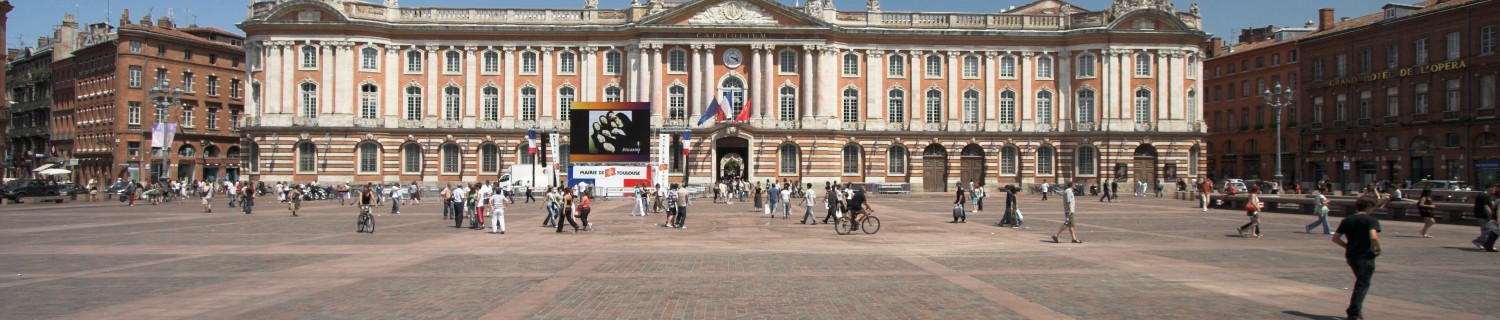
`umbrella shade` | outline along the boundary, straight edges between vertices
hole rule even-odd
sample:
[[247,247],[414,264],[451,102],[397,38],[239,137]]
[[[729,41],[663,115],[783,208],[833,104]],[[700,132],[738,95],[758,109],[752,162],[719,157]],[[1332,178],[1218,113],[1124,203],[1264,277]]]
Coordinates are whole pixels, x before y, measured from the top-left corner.
[[61,175],[70,174],[71,172],[70,170],[59,168],[48,168],[37,173],[44,175]]

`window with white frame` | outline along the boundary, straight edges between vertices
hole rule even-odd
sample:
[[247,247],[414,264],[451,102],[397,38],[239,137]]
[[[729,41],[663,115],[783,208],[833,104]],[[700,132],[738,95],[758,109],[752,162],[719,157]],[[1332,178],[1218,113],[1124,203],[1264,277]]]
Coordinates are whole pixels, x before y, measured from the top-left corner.
[[1424,114],[1428,113],[1428,84],[1424,83],[1417,83],[1413,89],[1414,90],[1413,97],[1414,114]]
[[1018,171],[1018,148],[1012,145],[1007,145],[1001,148],[1000,157],[1001,162],[1000,169],[1000,173],[1003,175],[1016,175]]
[[614,50],[610,50],[605,52],[605,66],[604,75],[617,75],[621,73],[622,59],[622,55],[620,51]]
[[300,69],[316,69],[318,66],[318,51],[316,47],[309,45],[305,45],[300,48],[301,56],[301,62]]
[[402,148],[403,164],[403,173],[421,173],[424,161],[421,147],[416,143],[406,143]]
[[1053,94],[1050,90],[1042,89],[1036,95],[1035,108],[1037,123],[1042,124],[1049,124],[1053,122]]
[[481,119],[485,121],[499,121],[499,108],[500,100],[498,87],[488,86],[481,90],[481,100],[482,102]]
[[218,83],[218,76],[208,76],[206,83],[206,91],[209,96],[219,96]]
[[310,118],[314,118],[317,116],[318,106],[318,102],[317,85],[312,83],[304,83],[300,85],[300,93],[301,111],[300,116]]
[[941,55],[932,54],[925,57],[925,77],[942,77],[944,65]]
[[528,51],[521,53],[521,74],[536,74],[538,67],[538,62],[537,53],[533,51]]
[[1445,102],[1445,112],[1455,112],[1459,110],[1460,104],[1460,79],[1451,79],[1446,81]]
[[139,53],[141,52],[142,44],[140,41],[136,41],[132,40],[133,41],[129,41],[129,51],[132,53]]
[[1052,58],[1047,56],[1042,56],[1037,58],[1037,67],[1036,74],[1037,78],[1042,79],[1049,79],[1053,77],[1053,67]]
[[190,128],[194,127],[194,113],[192,107],[187,105],[183,105],[181,119],[182,127],[186,128]]
[[779,90],[778,101],[778,121],[795,121],[797,117],[796,115],[797,105],[797,92],[796,88],[789,86],[784,86]]
[[1428,60],[1428,47],[1426,38],[1424,38],[1415,40],[1413,45],[1414,49],[1414,58],[1415,64],[1420,65],[1427,64]]
[[482,54],[482,67],[484,73],[500,73],[500,53],[493,51],[487,51]]
[[131,88],[140,88],[142,83],[142,66],[129,66],[128,85]]
[[182,84],[184,91],[188,93],[192,93],[196,92],[195,87],[195,78],[194,73],[190,72],[184,72],[182,78]]
[[1348,115],[1347,106],[1347,95],[1343,94],[1339,94],[1335,96],[1335,100],[1334,121],[1345,121]]
[[999,102],[999,111],[998,118],[1001,124],[1015,124],[1017,119],[1016,115],[1017,111],[1016,106],[1016,94],[1013,90],[1006,89],[1000,93]]
[[374,142],[367,141],[359,145],[359,173],[364,174],[368,174],[377,173],[379,160],[378,157],[379,149],[379,145]]
[[686,50],[678,48],[676,49],[668,50],[668,72],[673,73],[686,73],[687,71]]
[[[1196,121],[1198,117],[1198,111],[1201,108],[1198,104],[1198,99],[1196,95],[1196,91],[1190,89],[1187,94],[1186,100],[1187,108],[1187,112],[1186,117],[1189,122]],[[1295,113],[1293,108],[1293,114]]]
[[304,141],[297,144],[297,172],[312,172],[316,170],[316,147],[312,142]]
[[777,63],[779,67],[779,73],[786,74],[795,74],[796,72],[798,61],[796,56],[797,52],[789,49],[787,50],[783,50],[778,53],[778,59]]
[[[1313,99],[1313,103],[1311,111],[1312,115],[1312,123],[1322,123],[1324,114],[1323,110],[1324,102],[1324,97],[1316,97]],[[1230,124],[1232,127],[1232,119]]]
[[1399,65],[1399,48],[1394,44],[1390,44],[1386,46],[1386,52],[1385,56],[1386,60],[1386,69],[1396,69]]
[[[1313,80],[1319,80],[1323,79],[1324,71],[1324,65],[1322,59],[1314,59],[1312,65]],[[1233,94],[1233,90],[1230,89],[1231,95]]]
[[538,102],[536,89],[533,87],[523,87],[521,90],[521,111],[522,121],[537,121],[537,106]]
[[779,173],[786,174],[796,174],[798,165],[799,151],[796,145],[789,143],[784,143],[779,148]]
[[574,88],[566,86],[558,89],[558,106],[559,114],[558,118],[565,122],[570,119],[570,115],[571,105],[576,97]]
[[846,88],[842,94],[842,113],[842,121],[847,122],[854,122],[859,120],[859,90],[852,88]]
[[686,120],[686,103],[685,88],[681,85],[672,85],[668,91],[668,110],[669,120]]
[[141,121],[141,103],[136,101],[131,101],[127,103],[128,107],[127,114],[127,125],[140,125]]
[[[1187,59],[1186,78],[1191,79],[1197,79],[1199,73],[1197,63],[1198,63],[1197,58],[1193,56],[1189,56]],[[1273,56],[1273,60],[1275,60],[1279,65],[1279,55],[1277,56]]]
[[1479,109],[1486,109],[1495,108],[1496,104],[1496,76],[1492,74],[1490,75],[1484,75],[1480,77],[1480,84],[1479,88],[1480,92],[1479,97]]
[[963,77],[968,78],[978,78],[980,69],[979,62],[979,58],[976,56],[970,55],[963,58]]
[[461,90],[455,86],[450,86],[445,88],[443,93],[444,115],[444,120],[456,121],[461,119],[462,113],[462,103]]
[[979,103],[979,91],[971,89],[964,92],[962,100],[963,118],[963,122],[967,124],[977,124],[981,117]]
[[1077,77],[1082,78],[1095,77],[1095,57],[1089,53],[1078,57],[1077,60]]
[[1036,150],[1036,165],[1037,175],[1041,175],[1045,176],[1054,175],[1055,149],[1051,146],[1042,146]]
[[842,171],[843,174],[859,174],[860,172],[861,148],[856,144],[851,143],[845,145],[842,149],[843,160]]
[[577,55],[569,50],[558,54],[558,60],[559,64],[558,71],[559,74],[576,74],[576,67]]
[[855,76],[859,75],[859,65],[860,63],[858,54],[851,52],[843,54],[842,73],[845,76]]
[[1399,116],[1399,89],[1393,87],[1387,89],[1385,105],[1386,109],[1385,117],[1394,117]]
[[1142,88],[1137,90],[1136,89],[1134,102],[1135,116],[1135,123],[1150,123],[1153,117],[1151,104],[1152,94],[1149,90]]
[[1447,60],[1458,60],[1462,55],[1460,32],[1452,32],[1445,35]]
[[999,76],[1005,78],[1016,78],[1016,59],[1012,56],[1004,56],[1000,58]]
[[905,64],[906,62],[903,56],[899,54],[893,54],[888,56],[887,65],[887,76],[897,78],[905,76]]
[[1359,117],[1358,119],[1369,119],[1373,116],[1372,95],[1371,91],[1366,90],[1361,92],[1360,97],[1358,109]]
[[460,72],[462,65],[462,58],[460,53],[453,50],[449,50],[444,53],[444,72],[451,74]]
[[[229,92],[232,99],[237,99],[241,98],[241,83],[239,79],[231,79],[230,84]],[[259,97],[257,93],[256,99],[258,103]],[[258,92],[258,84],[257,87],[255,91]]]
[[214,105],[210,105],[205,113],[206,119],[206,125],[209,130],[218,130],[218,109]]
[[1144,53],[1139,53],[1135,55],[1135,76],[1151,76],[1151,69],[1152,65],[1151,55]]
[[498,147],[494,144],[485,144],[480,147],[481,172],[490,173],[498,172],[499,168],[499,152]]
[[1077,116],[1076,116],[1079,123],[1095,123],[1095,113],[1096,95],[1094,90],[1090,89],[1082,89],[1076,92],[1077,96],[1075,100]]
[[411,50],[406,53],[406,72],[413,73],[422,72],[423,66],[423,59],[422,52],[415,50]]
[[408,86],[405,90],[405,120],[421,120],[423,116],[423,103],[422,88],[414,85],[412,86]]
[[942,92],[936,89],[930,89],[926,92],[925,109],[925,117],[924,119],[926,123],[941,123],[942,121],[943,111]]
[[459,173],[461,168],[461,148],[456,144],[450,143],[442,146],[442,173],[449,174]]
[[905,95],[903,90],[899,88],[894,88],[888,91],[887,102],[887,118],[888,122],[899,123],[906,121],[905,110]]
[[622,102],[622,90],[617,86],[611,85],[604,88],[604,102]]
[[360,86],[360,118],[367,119],[375,119],[377,116],[379,102],[378,97],[378,87],[373,84],[367,83]]
[[907,172],[907,155],[908,153],[906,147],[901,145],[893,145],[887,151],[887,175],[905,175]]
[[1096,174],[1097,164],[1097,149],[1091,146],[1086,145],[1078,148],[1076,158],[1077,174],[1081,176],[1092,176]]
[[1480,28],[1478,43],[1479,43],[1479,50],[1481,55],[1492,54],[1495,52],[1495,29],[1493,25]]
[[361,49],[361,70],[372,71],[378,69],[378,49],[366,47]]
[[1335,77],[1344,77],[1348,74],[1347,63],[1347,54],[1339,54],[1335,56]]
[[1373,52],[1369,49],[1364,49],[1359,52],[1359,74],[1363,74],[1368,73],[1372,70],[1373,66]]

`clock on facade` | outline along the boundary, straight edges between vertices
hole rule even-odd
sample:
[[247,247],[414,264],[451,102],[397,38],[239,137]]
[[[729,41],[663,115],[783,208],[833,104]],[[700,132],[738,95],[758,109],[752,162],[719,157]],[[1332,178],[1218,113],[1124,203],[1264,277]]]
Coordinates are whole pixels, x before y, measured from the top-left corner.
[[743,57],[741,51],[735,48],[729,48],[724,54],[723,58],[723,62],[727,67],[732,68],[736,68],[741,65],[743,61]]

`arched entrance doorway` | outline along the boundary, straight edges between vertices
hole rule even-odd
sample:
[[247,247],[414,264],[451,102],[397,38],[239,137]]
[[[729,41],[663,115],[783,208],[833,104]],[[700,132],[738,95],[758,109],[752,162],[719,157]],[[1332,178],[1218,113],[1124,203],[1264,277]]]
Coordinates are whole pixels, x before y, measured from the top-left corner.
[[1138,181],[1143,181],[1149,184],[1154,182],[1157,178],[1156,171],[1158,159],[1158,153],[1154,146],[1147,144],[1142,144],[1135,149],[1134,157],[1135,176]]
[[749,162],[745,160],[749,159],[749,143],[747,139],[734,136],[729,136],[715,140],[715,178],[722,179],[748,178],[749,168]]
[[942,145],[934,143],[926,147],[923,154],[923,190],[927,192],[945,192],[947,186],[946,179],[948,167],[947,164],[947,151]]
[[971,181],[977,184],[985,182],[984,157],[984,151],[982,147],[976,144],[971,143],[963,148],[961,152],[961,160],[960,181],[966,183]]

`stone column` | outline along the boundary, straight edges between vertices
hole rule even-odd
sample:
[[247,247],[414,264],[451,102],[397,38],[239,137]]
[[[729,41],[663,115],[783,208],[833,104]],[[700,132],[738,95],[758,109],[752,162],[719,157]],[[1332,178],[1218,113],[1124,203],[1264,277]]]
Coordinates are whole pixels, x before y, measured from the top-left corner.
[[1159,123],[1157,120],[1170,118],[1170,111],[1169,102],[1176,91],[1169,87],[1169,57],[1170,53],[1159,49],[1154,56],[1155,60],[1153,66],[1155,70],[1153,71],[1156,82],[1156,87],[1153,93],[1152,100],[1153,109],[1151,123]]
[[[649,59],[644,63],[651,74],[650,82],[647,86],[649,91],[650,101],[666,111],[666,101],[664,100],[665,86],[662,79],[664,72],[662,62],[662,44],[658,43],[649,44],[648,50],[650,51]],[[666,119],[666,112],[661,112],[662,118]]]
[[601,90],[597,83],[599,72],[597,72],[596,57],[598,51],[597,47],[588,46],[580,48],[579,63],[581,74],[580,82],[583,83],[579,91],[580,95],[577,101],[598,101],[599,90]]
[[[866,119],[878,120],[884,118],[883,107],[884,95],[883,84],[886,74],[883,69],[884,53],[882,50],[866,50],[866,80],[865,89],[866,97],[864,100]],[[881,121],[872,121],[880,124],[884,123]]]
[[[284,106],[281,102],[281,89],[282,85],[286,80],[282,75],[282,69],[284,64],[282,61],[282,47],[278,41],[268,41],[263,43],[267,58],[262,68],[265,73],[264,81],[262,90],[265,96],[262,100],[262,108],[264,113],[284,113]],[[143,79],[154,74],[153,69],[148,66],[143,66]],[[147,107],[143,104],[142,108]],[[143,81],[143,85],[147,81]],[[141,122],[145,122],[144,118]]]
[[984,53],[984,60],[983,65],[984,71],[983,76],[985,79],[985,91],[982,95],[983,97],[981,118],[983,126],[981,130],[996,128],[999,124],[995,117],[998,113],[998,95],[996,86],[997,84],[997,69],[996,71],[998,53],[993,51],[988,51]]
[[948,51],[946,57],[947,65],[944,71],[947,82],[945,90],[947,94],[946,102],[944,106],[947,120],[951,123],[948,130],[955,130],[959,129],[962,122],[962,105],[960,88],[958,86],[958,79],[962,77],[960,65],[962,60],[960,58],[961,52],[957,51]]
[[462,71],[464,75],[464,88],[462,94],[464,100],[461,104],[461,121],[464,122],[464,127],[476,127],[480,115],[478,95],[478,85],[477,76],[479,73],[478,61],[476,51],[479,49],[475,46],[465,46],[463,55],[464,65]]
[[626,47],[624,57],[626,65],[625,71],[626,75],[623,79],[627,92],[625,97],[622,97],[625,101],[638,102],[643,100],[642,97],[645,93],[640,87],[643,64],[638,53],[640,51],[639,47]]
[[759,89],[763,100],[759,101],[761,109],[756,111],[756,117],[766,121],[767,115],[773,115],[779,103],[779,86],[776,80],[778,72],[776,62],[775,46],[770,44],[763,45],[762,59],[762,63],[757,66],[763,80],[764,86]]
[[426,58],[423,65],[423,71],[427,77],[427,84],[423,90],[424,97],[423,99],[424,119],[441,119],[441,89],[438,85],[437,78],[439,73],[441,73],[441,66],[438,62],[440,57],[439,55],[440,47],[432,46],[426,46]]
[[1118,103],[1121,107],[1116,116],[1124,121],[1116,121],[1116,123],[1123,123],[1121,128],[1131,128],[1128,130],[1133,130],[1133,121],[1132,116],[1134,111],[1131,91],[1132,91],[1131,85],[1134,77],[1131,50],[1122,49],[1116,51],[1116,59],[1118,63],[1116,65],[1120,81],[1116,87]]
[[516,47],[512,46],[506,46],[502,48],[501,72],[504,74],[503,83],[503,107],[500,115],[501,119],[506,119],[508,115],[518,121],[520,113],[517,111],[517,89],[515,83],[515,75],[519,70],[516,57]]
[[539,114],[551,116],[553,122],[560,118],[559,111],[552,102],[555,98],[557,91],[553,84],[554,76],[556,72],[554,66],[553,57],[554,47],[541,47],[541,66],[539,71],[543,79],[541,88],[538,88],[538,102]]
[[918,111],[926,108],[921,101],[925,101],[925,95],[920,85],[920,80],[924,75],[921,65],[926,61],[923,58],[924,52],[917,50],[912,50],[909,55],[909,60],[907,74],[910,84],[906,94],[907,101],[905,113],[908,121],[903,121],[915,126],[924,124],[925,116],[925,111]]
[[[1185,81],[1184,77],[1192,70],[1185,70],[1185,55],[1184,51],[1173,50],[1169,55],[1170,63],[1166,69],[1169,76],[1168,80],[1170,93],[1168,104],[1168,119],[1182,119],[1192,121],[1186,117],[1185,99],[1186,95],[1184,92]],[[1171,117],[1173,112],[1179,113],[1176,118]]]
[[[704,95],[705,99],[702,105],[705,111],[709,101],[708,99],[717,99],[718,95],[717,84],[718,86],[718,76],[715,69],[716,64],[714,55],[715,45],[709,44],[703,45],[704,51],[703,67],[704,77]],[[734,109],[729,106],[721,106],[721,111],[726,113]]]
[[1036,112],[1034,100],[1035,94],[1032,83],[1036,81],[1035,64],[1035,52],[1023,52],[1017,62],[1017,70],[1021,83],[1020,91],[1016,95],[1016,106],[1018,111],[1017,122],[1024,130],[1035,129]]
[[759,115],[761,110],[756,106],[762,106],[766,102],[763,89],[767,82],[763,73],[763,56],[764,51],[761,45],[757,44],[752,44],[750,54],[751,63],[743,68],[744,72],[750,80],[747,89],[747,94],[751,102],[752,114]]
[[799,88],[802,97],[799,102],[801,107],[797,119],[805,126],[809,121],[817,112],[814,107],[817,103],[814,99],[818,90],[815,82],[816,64],[813,58],[815,50],[820,50],[819,46],[809,45],[804,45],[801,63],[801,80]]
[[404,89],[399,83],[399,75],[404,72],[404,66],[401,62],[401,50],[398,46],[390,45],[384,45],[381,49],[384,53],[384,63],[379,67],[384,76],[384,84],[381,89],[382,90],[383,98],[380,104],[383,110],[381,114],[386,117],[394,117],[401,119],[403,115],[400,111],[405,102],[400,99],[400,94]]
[[818,96],[817,116],[821,118],[818,123],[821,125],[830,126],[838,120],[839,101],[841,94],[838,84],[840,78],[839,63],[840,49],[831,47],[819,54],[818,68],[819,72],[817,82]]
[[1054,96],[1054,111],[1053,115],[1055,120],[1054,128],[1062,129],[1062,123],[1075,123],[1067,120],[1073,119],[1074,111],[1071,98],[1073,91],[1071,87],[1072,71],[1072,56],[1070,51],[1064,50],[1057,53],[1054,59],[1056,64],[1054,76],[1056,80],[1056,88]]
[[357,58],[358,51],[352,42],[343,42],[338,46],[336,70],[336,77],[335,96],[337,101],[335,113],[342,116],[351,115],[357,116],[354,108],[357,104],[358,98],[357,85],[353,79],[354,72],[358,67],[359,62]]
[[317,113],[320,116],[324,114],[332,113],[336,108],[336,102],[334,95],[337,85],[334,79],[336,71],[335,53],[338,49],[338,45],[334,42],[323,42],[316,46],[318,51],[319,60],[317,71],[321,77],[318,87],[318,92],[319,102]]
[[280,51],[282,64],[280,67],[282,68],[281,78],[282,88],[279,102],[281,106],[282,113],[294,116],[296,112],[297,86],[298,81],[295,77],[295,73],[298,55],[297,54],[297,44],[290,42],[284,42]]
[[703,46],[695,44],[690,46],[691,50],[691,59],[689,69],[689,74],[691,82],[691,86],[688,91],[688,95],[687,100],[688,104],[686,112],[690,123],[695,123],[696,117],[700,115],[698,111],[703,105],[703,96],[702,91],[704,80],[702,54]]

